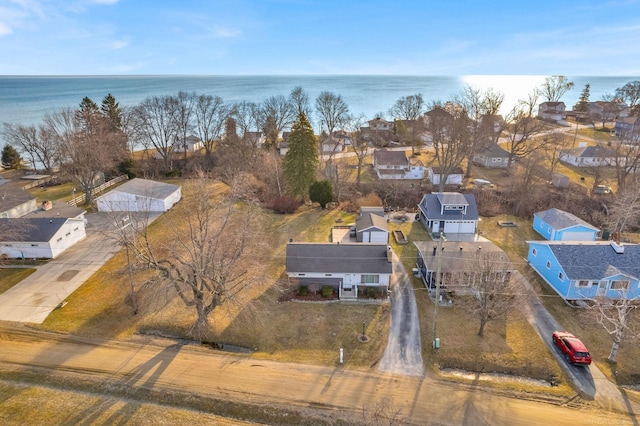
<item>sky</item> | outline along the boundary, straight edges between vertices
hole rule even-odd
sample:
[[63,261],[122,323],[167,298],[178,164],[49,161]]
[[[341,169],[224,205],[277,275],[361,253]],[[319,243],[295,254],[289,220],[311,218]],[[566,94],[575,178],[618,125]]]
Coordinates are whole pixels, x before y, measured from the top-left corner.
[[341,75],[345,74],[402,75],[589,75],[640,76],[640,0],[539,0],[535,1],[427,0],[362,1],[342,0],[0,0],[0,75],[136,75],[159,74],[256,75]]

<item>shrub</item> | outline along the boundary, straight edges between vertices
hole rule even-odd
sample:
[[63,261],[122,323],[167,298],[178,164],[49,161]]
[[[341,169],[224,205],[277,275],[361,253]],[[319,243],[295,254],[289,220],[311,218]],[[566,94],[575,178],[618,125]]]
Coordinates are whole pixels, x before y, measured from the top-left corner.
[[326,298],[330,297],[333,293],[333,288],[330,286],[323,286],[322,291],[322,297]]
[[281,196],[273,199],[266,203],[266,207],[272,210],[277,213],[287,214],[294,213],[298,208],[301,204],[299,200],[295,198],[288,196]]
[[318,202],[323,209],[326,208],[326,205],[333,200],[333,192],[331,182],[327,180],[323,180],[321,181],[317,181],[312,184],[309,189],[309,194],[311,202]]
[[308,292],[308,290],[307,286],[300,286],[298,290],[298,295],[301,296],[307,296]]
[[376,292],[374,288],[372,287],[366,287],[366,293],[365,293],[367,298],[376,298]]

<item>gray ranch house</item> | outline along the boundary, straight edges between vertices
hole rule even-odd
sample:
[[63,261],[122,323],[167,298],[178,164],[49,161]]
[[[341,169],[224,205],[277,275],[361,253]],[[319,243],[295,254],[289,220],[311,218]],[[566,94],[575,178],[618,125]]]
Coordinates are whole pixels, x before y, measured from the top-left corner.
[[377,296],[386,298],[393,270],[391,260],[392,252],[390,247],[384,243],[317,243],[289,242],[286,248],[286,270],[290,283],[296,286],[330,286],[338,293],[340,300],[356,300],[367,295],[367,289],[371,288]]
[[581,142],[578,148],[563,149],[559,151],[558,156],[560,161],[570,164],[577,167],[610,166],[616,164],[617,154],[615,151],[609,148],[598,145],[588,146],[583,142]]
[[474,154],[472,160],[474,164],[487,168],[507,168],[509,160],[509,152],[499,146],[499,145],[493,143],[477,150]]
[[375,213],[366,213],[360,215],[356,220],[356,241],[359,242],[371,243],[375,242],[388,243],[389,233],[389,228],[385,218]]

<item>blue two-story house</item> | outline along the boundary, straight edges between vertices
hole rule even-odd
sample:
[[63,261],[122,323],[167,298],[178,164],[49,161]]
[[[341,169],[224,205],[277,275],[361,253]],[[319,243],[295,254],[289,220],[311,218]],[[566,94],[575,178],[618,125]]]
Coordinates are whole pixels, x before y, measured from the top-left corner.
[[570,213],[554,208],[539,212],[534,213],[533,225],[533,229],[546,239],[552,241],[594,241],[596,240],[599,229]]
[[591,299],[598,296],[603,296],[614,299],[625,298],[630,299],[640,297],[640,245],[598,241],[590,242],[542,241],[529,241],[528,262],[539,275],[565,300],[570,301]]

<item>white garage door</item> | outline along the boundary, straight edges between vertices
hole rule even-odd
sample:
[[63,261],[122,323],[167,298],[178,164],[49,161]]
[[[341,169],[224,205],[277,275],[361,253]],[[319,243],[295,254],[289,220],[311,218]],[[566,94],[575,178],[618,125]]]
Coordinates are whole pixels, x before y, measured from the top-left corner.
[[593,239],[593,234],[591,233],[575,232],[566,232],[562,234],[562,240],[567,241],[592,241]]
[[444,231],[446,235],[446,233],[474,233],[475,231],[473,222],[469,223],[446,223]]
[[388,241],[388,234],[385,232],[371,232],[370,235],[370,242],[380,242],[387,243]]

